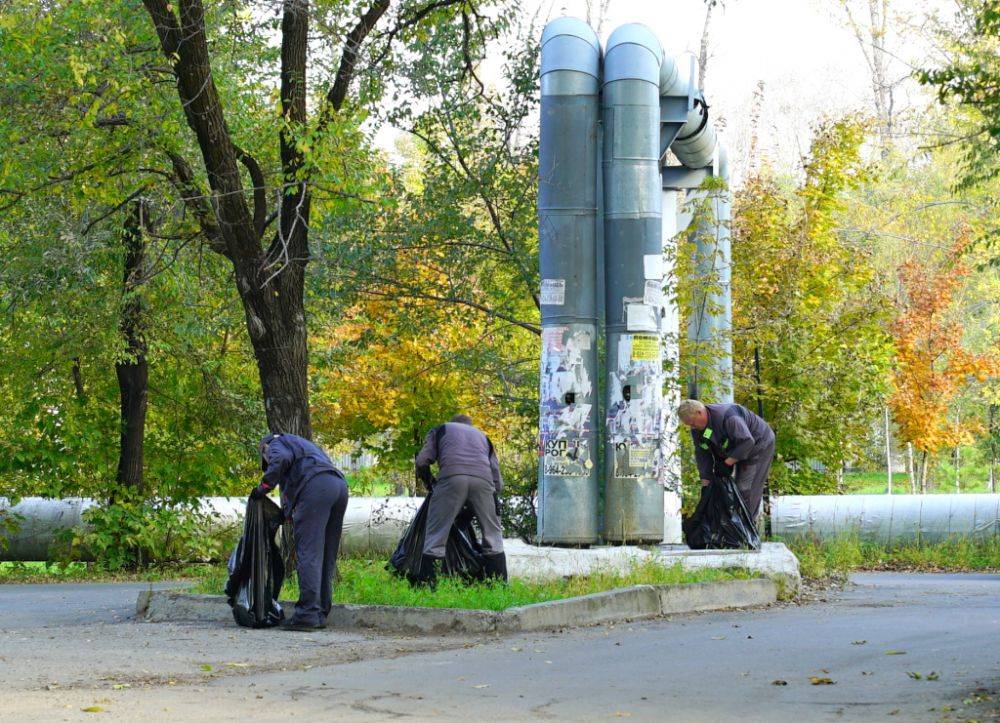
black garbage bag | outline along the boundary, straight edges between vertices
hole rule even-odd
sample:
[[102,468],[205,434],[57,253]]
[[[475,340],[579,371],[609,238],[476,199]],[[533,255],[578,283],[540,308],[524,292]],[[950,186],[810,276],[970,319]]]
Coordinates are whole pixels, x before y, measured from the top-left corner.
[[717,476],[709,485],[702,487],[700,499],[694,514],[684,523],[683,529],[686,542],[691,549],[749,549],[756,550],[760,548],[760,539],[752,518],[739,494],[734,478],[730,476]]
[[[468,505],[464,505],[450,531],[446,546],[445,558],[442,564],[441,574],[457,576],[468,582],[485,579],[485,572],[482,546],[472,523],[474,516]],[[432,492],[429,492],[408,527],[390,558],[386,567],[396,575],[411,580],[415,579],[419,572],[424,541],[426,524],[430,500]]]
[[279,506],[269,499],[247,500],[243,534],[228,563],[229,577],[225,590],[236,623],[241,626],[255,628],[275,627],[285,618],[278,599],[285,575],[285,564],[275,538],[283,523],[283,515]]

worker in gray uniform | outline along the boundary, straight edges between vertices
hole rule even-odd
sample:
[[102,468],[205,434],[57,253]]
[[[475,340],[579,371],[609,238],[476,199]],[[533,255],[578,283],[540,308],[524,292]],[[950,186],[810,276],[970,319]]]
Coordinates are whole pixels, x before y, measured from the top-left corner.
[[719,468],[731,475],[735,467],[736,486],[752,519],[756,519],[762,502],[764,486],[774,457],[775,445],[775,434],[764,419],[739,404],[704,404],[697,400],[690,399],[682,401],[678,408],[678,416],[681,422],[690,428],[695,449],[695,454],[702,486],[708,486]]
[[348,490],[345,478],[322,449],[307,439],[293,434],[271,434],[261,440],[259,448],[264,479],[251,493],[251,498],[259,499],[280,485],[281,506],[286,519],[292,519],[300,594],[291,618],[281,626],[287,630],[307,631],[324,628],[332,605],[332,583],[348,499]]
[[[454,521],[465,504],[469,504],[482,529],[485,572],[491,578],[507,579],[506,559],[503,549],[503,536],[499,515],[499,497],[503,484],[498,461],[493,445],[485,434],[474,426],[467,415],[460,414],[429,432],[415,462],[418,476],[431,490],[420,571],[415,582],[433,585],[436,579],[436,569],[444,558],[447,539]],[[430,467],[436,461],[438,465],[437,482],[430,472]]]

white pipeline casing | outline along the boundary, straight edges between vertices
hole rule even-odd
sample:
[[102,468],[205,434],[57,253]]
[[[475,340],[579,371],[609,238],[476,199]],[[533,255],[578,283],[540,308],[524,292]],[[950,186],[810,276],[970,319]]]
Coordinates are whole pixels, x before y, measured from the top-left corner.
[[[19,521],[15,532],[2,534],[4,544],[0,544],[0,560],[23,561],[37,561],[49,559],[51,545],[60,531],[83,525],[82,513],[97,504],[94,500],[78,498],[62,499],[35,498],[25,498],[11,508],[4,499],[0,499],[0,518],[7,514],[14,514]],[[387,553],[393,550],[424,498],[417,497],[351,497],[345,516],[341,549],[348,552],[363,551]],[[241,525],[247,501],[245,497],[208,497],[200,499],[202,509],[213,517],[219,529],[231,527],[235,530]]]
[[856,534],[862,540],[882,543],[937,542],[952,538],[984,539],[1000,534],[1000,494],[940,494],[912,495],[881,494],[877,495],[829,495],[776,497],[771,504],[772,530],[775,535],[787,538],[812,538],[823,540],[839,536]]

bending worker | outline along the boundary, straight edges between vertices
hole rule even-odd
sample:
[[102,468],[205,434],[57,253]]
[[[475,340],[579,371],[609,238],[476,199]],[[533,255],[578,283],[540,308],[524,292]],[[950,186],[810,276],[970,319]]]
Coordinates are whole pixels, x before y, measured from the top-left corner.
[[762,501],[764,485],[774,457],[775,434],[766,421],[743,406],[736,404],[704,404],[697,400],[689,399],[681,402],[677,410],[680,421],[691,429],[696,459],[702,486],[708,486],[719,461],[730,474],[735,466],[736,483],[740,494],[752,519],[756,519]]
[[324,628],[332,605],[332,583],[348,499],[348,490],[345,478],[335,467],[325,452],[309,440],[292,434],[270,434],[262,440],[259,447],[264,480],[251,492],[251,498],[259,500],[279,485],[282,510],[286,518],[292,519],[300,594],[292,617],[282,625],[283,629],[305,631]]
[[[445,555],[446,544],[452,525],[464,505],[468,502],[482,529],[486,576],[507,579],[506,559],[503,549],[503,538],[499,515],[499,495],[503,484],[495,451],[491,442],[483,432],[473,426],[469,416],[460,414],[429,432],[416,459],[417,474],[429,488],[433,486],[430,497],[421,564],[417,582],[433,585],[436,579],[436,568]],[[439,470],[436,483],[430,472],[430,464],[437,462]]]

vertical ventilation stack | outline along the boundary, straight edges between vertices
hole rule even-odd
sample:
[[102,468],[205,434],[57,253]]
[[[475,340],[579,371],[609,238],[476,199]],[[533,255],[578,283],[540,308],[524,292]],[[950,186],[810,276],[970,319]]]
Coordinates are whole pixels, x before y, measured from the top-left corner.
[[630,24],[618,27],[607,41],[602,92],[604,209],[607,365],[606,470],[604,538],[614,542],[660,542],[663,532],[663,489],[658,475],[663,381],[660,342],[663,265],[661,232],[660,123],[659,88],[663,52],[657,37],[644,25]]
[[597,195],[598,133],[601,50],[596,33],[583,21],[573,18],[560,18],[548,23],[542,35],[538,213],[540,254],[542,340],[540,386],[540,453],[537,542],[544,544],[589,544],[599,540],[597,444],[598,342],[596,290],[598,201]]

